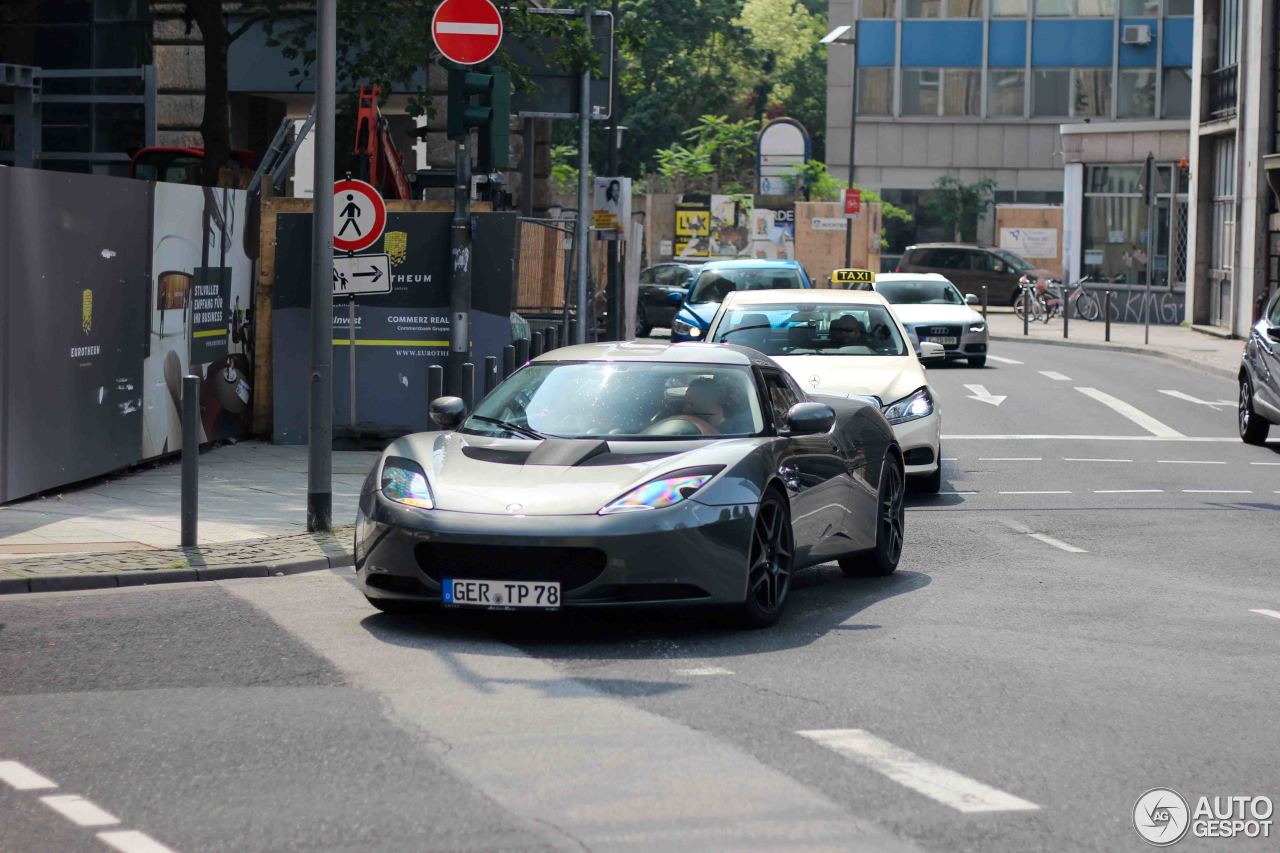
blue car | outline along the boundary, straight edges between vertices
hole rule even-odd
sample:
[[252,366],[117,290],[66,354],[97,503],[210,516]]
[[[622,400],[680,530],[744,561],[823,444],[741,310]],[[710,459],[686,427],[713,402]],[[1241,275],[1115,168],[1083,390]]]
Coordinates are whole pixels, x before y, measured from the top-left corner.
[[702,266],[691,282],[672,323],[671,342],[702,340],[725,295],[736,290],[748,291],[782,289],[805,289],[814,287],[800,262],[792,260],[745,259],[710,262]]

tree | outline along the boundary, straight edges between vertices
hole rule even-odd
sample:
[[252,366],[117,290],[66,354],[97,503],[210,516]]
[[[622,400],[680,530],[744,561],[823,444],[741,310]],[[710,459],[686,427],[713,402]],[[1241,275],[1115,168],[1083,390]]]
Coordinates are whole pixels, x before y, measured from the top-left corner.
[[730,192],[749,192],[753,179],[756,142],[760,123],[748,119],[733,121],[722,115],[702,115],[694,126],[680,134],[692,147],[679,144],[655,152],[658,173],[670,177],[682,177],[694,184],[691,188]]
[[926,208],[952,230],[956,242],[976,242],[978,220],[992,204],[996,182],[990,178],[982,178],[969,185],[954,176],[943,176],[934,181],[934,190],[926,200]]

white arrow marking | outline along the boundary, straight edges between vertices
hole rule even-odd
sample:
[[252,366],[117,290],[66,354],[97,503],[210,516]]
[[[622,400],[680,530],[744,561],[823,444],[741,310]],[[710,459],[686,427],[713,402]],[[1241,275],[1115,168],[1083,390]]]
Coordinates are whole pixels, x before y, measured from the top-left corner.
[[1216,409],[1220,406],[1229,407],[1233,407],[1237,405],[1236,401],[1229,400],[1209,401],[1200,399],[1180,391],[1174,390],[1160,389],[1159,392],[1166,395],[1195,404],[1211,407]]
[[986,389],[984,385],[976,384],[966,384],[964,387],[972,393],[966,397],[993,405],[998,407],[1008,396],[993,395]]
[[1039,371],[1039,373],[1049,379],[1056,381],[1072,381],[1070,377],[1055,371]]

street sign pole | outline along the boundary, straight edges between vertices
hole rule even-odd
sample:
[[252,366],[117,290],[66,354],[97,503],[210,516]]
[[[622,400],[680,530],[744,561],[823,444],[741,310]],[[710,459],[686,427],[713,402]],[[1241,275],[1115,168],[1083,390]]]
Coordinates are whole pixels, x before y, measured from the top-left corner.
[[[851,97],[851,105],[849,139],[847,188],[852,189],[854,185],[855,132],[857,109],[857,51],[856,26],[849,42],[852,56]],[[848,218],[846,228],[845,253],[845,267],[852,267],[853,218]]]
[[[629,230],[629,223],[624,221],[621,225],[623,230],[607,243],[607,293],[608,297],[607,308],[609,317],[608,336],[609,340],[623,340],[626,331],[623,317],[624,301],[622,297],[619,270],[620,247]],[[616,93],[618,76],[616,72],[617,56],[616,41],[611,41],[611,52],[610,67],[613,71],[610,76],[610,84],[612,88],[608,141],[608,176],[618,175],[618,113]],[[618,0],[612,0],[611,12],[616,22],[618,15]]]
[[1149,345],[1151,293],[1155,244],[1154,236],[1155,226],[1152,215],[1155,192],[1155,184],[1156,172],[1153,155],[1149,153],[1145,163],[1144,188],[1144,196],[1146,211],[1146,258],[1145,271],[1146,283],[1144,297],[1144,345]]
[[312,243],[309,406],[307,528],[311,532],[329,531],[332,527],[332,449],[333,427],[332,352],[333,322],[333,255],[329,248],[333,238],[333,196],[329,189],[334,183],[333,169],[334,161],[336,65],[336,0],[317,0],[316,27],[315,104]]
[[[584,67],[581,73],[579,108],[579,163],[577,248],[578,256],[577,285],[577,321],[575,329],[575,343],[587,342],[588,304],[588,283],[590,256],[588,221],[592,206],[590,193],[589,164],[591,77],[589,65]],[[583,11],[585,24],[589,34],[594,10],[589,6]]]
[[468,361],[470,335],[469,330],[469,314],[471,305],[472,269],[472,238],[470,224],[470,201],[471,167],[468,131],[455,141],[454,216],[451,229],[451,276],[450,299],[451,340],[448,362],[446,393],[460,395],[463,383],[463,364]]

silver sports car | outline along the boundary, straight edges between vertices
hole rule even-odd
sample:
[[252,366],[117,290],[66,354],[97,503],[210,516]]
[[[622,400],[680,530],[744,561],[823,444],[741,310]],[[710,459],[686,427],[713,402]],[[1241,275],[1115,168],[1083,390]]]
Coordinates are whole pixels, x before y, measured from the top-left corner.
[[428,604],[506,610],[654,604],[716,604],[733,606],[749,627],[776,622],[787,601],[793,570],[836,559],[847,575],[884,575],[895,571],[902,551],[904,478],[902,452],[878,407],[862,400],[807,395],[771,358],[735,345],[644,343],[576,345],[542,355],[507,378],[468,415],[459,398],[443,397],[431,403],[432,418],[447,431],[411,434],[389,445],[362,489],[355,533],[356,570],[361,589],[374,607],[398,613]]

